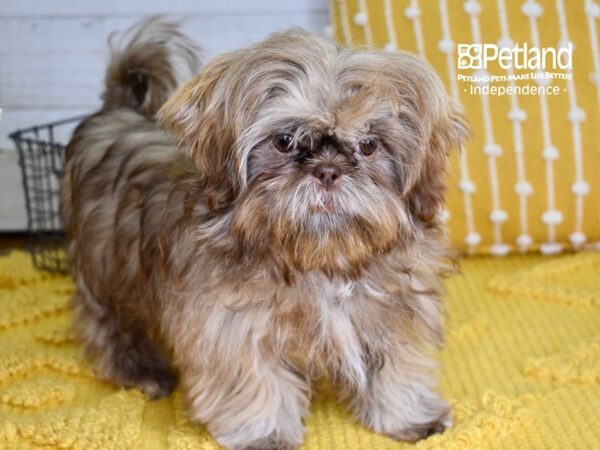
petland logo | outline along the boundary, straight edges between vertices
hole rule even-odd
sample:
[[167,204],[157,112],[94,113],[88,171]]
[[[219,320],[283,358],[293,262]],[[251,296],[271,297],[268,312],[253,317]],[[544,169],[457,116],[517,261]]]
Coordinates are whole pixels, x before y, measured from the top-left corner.
[[497,61],[501,69],[532,70],[572,70],[572,61],[573,49],[571,43],[559,49],[549,47],[545,48],[530,47],[525,43],[521,45],[517,44],[513,48],[505,47],[500,48],[495,44],[458,44],[458,69],[486,70],[492,61]]

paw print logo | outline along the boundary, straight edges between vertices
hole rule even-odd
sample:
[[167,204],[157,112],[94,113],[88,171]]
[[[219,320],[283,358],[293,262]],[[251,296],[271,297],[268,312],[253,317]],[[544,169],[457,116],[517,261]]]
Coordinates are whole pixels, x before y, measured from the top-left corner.
[[458,69],[483,69],[483,53],[481,44],[458,44]]

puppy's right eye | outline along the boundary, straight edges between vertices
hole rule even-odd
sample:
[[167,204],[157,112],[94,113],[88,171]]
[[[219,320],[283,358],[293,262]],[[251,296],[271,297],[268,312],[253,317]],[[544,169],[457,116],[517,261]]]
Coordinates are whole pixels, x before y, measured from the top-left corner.
[[285,153],[289,152],[293,150],[293,146],[292,144],[293,140],[293,136],[290,134],[282,134],[274,137],[273,141],[273,145],[281,152]]
[[378,146],[378,141],[372,138],[365,138],[359,142],[359,147],[361,152],[366,156],[368,156],[374,153]]

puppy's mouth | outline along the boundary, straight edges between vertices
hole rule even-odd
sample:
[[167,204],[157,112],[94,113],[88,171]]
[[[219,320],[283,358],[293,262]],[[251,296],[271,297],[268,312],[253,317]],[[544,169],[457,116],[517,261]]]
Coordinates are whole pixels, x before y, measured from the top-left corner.
[[341,186],[344,182],[344,173],[340,165],[330,161],[318,163],[310,172],[310,182],[313,192],[313,202],[309,209],[311,213],[319,214],[320,213],[329,214],[335,212],[336,208],[336,197],[339,197],[339,191]]
[[315,205],[311,206],[310,211],[312,213],[319,214],[319,213],[323,214],[327,214],[335,212],[335,209],[334,204],[332,200],[325,200]]
[[309,206],[309,211],[314,214],[330,214],[335,212],[338,201],[336,201],[334,192],[336,188],[334,187],[327,188],[320,186],[314,186],[315,193],[314,196],[314,201],[310,207]]

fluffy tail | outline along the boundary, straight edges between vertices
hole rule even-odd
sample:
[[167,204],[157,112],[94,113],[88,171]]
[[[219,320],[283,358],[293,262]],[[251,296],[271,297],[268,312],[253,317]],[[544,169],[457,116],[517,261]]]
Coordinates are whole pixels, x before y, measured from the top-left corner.
[[187,81],[201,69],[199,46],[179,30],[179,23],[167,21],[161,16],[153,16],[134,26],[120,36],[117,43],[112,35],[109,41],[111,56],[105,79],[105,90],[102,96],[105,109],[121,107],[134,109],[151,118],[179,85]]

